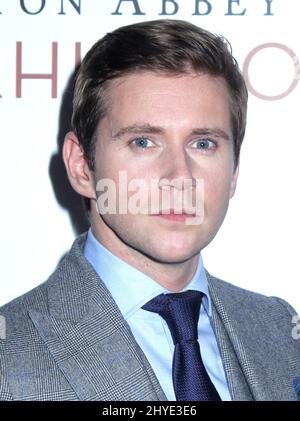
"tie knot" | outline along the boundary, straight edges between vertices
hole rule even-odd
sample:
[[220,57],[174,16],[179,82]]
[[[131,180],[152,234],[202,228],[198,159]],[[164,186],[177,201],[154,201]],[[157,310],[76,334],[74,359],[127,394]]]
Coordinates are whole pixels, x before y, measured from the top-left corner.
[[197,340],[198,336],[197,329],[201,302],[203,294],[200,291],[190,290],[180,293],[161,294],[148,302],[141,308],[159,314],[167,323],[173,339],[174,345],[181,342]]

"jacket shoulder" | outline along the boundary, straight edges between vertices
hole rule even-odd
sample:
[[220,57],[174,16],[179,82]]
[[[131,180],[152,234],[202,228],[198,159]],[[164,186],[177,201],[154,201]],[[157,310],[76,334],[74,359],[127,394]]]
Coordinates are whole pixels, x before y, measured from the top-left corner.
[[[47,371],[56,378],[56,382],[61,385],[61,390],[68,390],[65,380],[59,371],[47,347],[38,332],[31,318],[32,312],[60,318],[61,314],[53,313],[53,303],[57,303],[57,307],[64,310],[68,304],[68,300],[72,300],[72,295],[75,289],[77,294],[82,295],[78,280],[82,278],[81,273],[89,268],[82,252],[84,241],[84,236],[80,236],[74,243],[71,249],[61,260],[53,274],[43,283],[26,293],[9,302],[0,308],[0,313],[4,326],[4,333],[0,338],[0,400],[11,400],[26,396],[28,400],[37,399],[34,380],[29,382],[29,378],[36,378],[38,373],[42,378]],[[56,395],[49,390],[49,399],[57,399]],[[19,385],[25,383],[28,390],[21,390]],[[78,313],[78,306],[73,311]],[[13,374],[18,372],[18,378]],[[68,396],[74,397],[71,392]]]
[[6,318],[12,315],[15,320],[17,320],[25,314],[26,314],[29,309],[35,311],[46,313],[48,313],[49,290],[51,292],[62,285],[60,284],[68,281],[76,283],[75,281],[80,273],[82,264],[87,264],[82,252],[86,234],[81,234],[75,241],[70,251],[65,254],[54,271],[45,282],[39,285],[31,290],[0,307],[0,314]]
[[272,296],[268,296],[243,288],[239,287],[228,282],[220,279],[212,275],[208,272],[206,272],[210,291],[215,301],[222,304],[222,307],[232,308],[236,308],[243,312],[251,313],[258,316],[270,314],[270,315],[274,312],[284,317],[286,322],[288,320],[289,326],[291,322],[291,318],[297,314],[294,308],[282,298]]

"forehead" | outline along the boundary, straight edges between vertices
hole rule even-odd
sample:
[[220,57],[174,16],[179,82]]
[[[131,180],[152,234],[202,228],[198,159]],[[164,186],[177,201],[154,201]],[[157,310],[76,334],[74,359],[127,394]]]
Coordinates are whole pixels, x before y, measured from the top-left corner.
[[206,126],[230,126],[230,97],[226,83],[224,79],[203,73],[193,73],[176,75],[163,73],[145,72],[137,72],[128,74],[111,82],[108,92],[109,106],[107,115],[112,125],[118,125],[146,122],[162,126],[175,125],[197,125],[202,124]]

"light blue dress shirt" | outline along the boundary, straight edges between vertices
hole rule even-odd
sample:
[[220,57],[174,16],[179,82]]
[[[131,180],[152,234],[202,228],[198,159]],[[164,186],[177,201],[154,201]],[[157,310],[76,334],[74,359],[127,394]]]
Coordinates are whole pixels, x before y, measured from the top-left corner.
[[[172,362],[174,347],[171,334],[165,321],[157,314],[142,309],[141,307],[151,299],[160,294],[169,292],[152,279],[114,255],[96,240],[91,230],[89,230],[84,250],[84,254],[106,286],[120,309],[123,316],[129,325],[134,337],[146,356],[168,400],[176,400],[172,382]],[[200,254],[197,271],[191,281],[184,290],[192,289],[200,291],[205,294],[202,301],[198,326],[198,337],[201,344],[201,354],[206,369],[222,400],[231,400],[217,342],[210,322],[211,310],[211,302],[205,272]]]

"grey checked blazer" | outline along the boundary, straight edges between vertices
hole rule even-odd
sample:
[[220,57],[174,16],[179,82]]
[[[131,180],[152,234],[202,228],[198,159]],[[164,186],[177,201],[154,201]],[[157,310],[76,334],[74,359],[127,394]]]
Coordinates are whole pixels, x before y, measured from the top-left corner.
[[[127,324],[105,286],[83,255],[84,234],[75,241],[71,250],[61,262],[55,272],[45,283],[1,308],[0,313],[6,319],[6,339],[0,340],[0,400],[166,400],[165,396],[148,361],[136,342]],[[232,399],[237,400],[297,400],[295,382],[300,375],[300,341],[292,338],[292,317],[294,312],[288,304],[278,298],[269,298],[236,287],[208,275],[209,288],[213,304],[212,321],[219,346]]]

